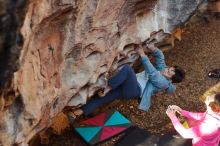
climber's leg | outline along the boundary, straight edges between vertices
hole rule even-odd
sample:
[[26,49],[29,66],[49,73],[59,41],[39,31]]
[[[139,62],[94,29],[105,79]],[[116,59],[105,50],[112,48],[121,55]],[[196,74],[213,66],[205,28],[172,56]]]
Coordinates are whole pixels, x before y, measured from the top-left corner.
[[109,92],[103,97],[99,97],[98,95],[90,100],[89,101],[88,103],[81,107],[81,108],[83,112],[85,116],[86,114],[86,116],[93,112],[95,109],[106,103],[109,103],[116,99],[118,99],[122,97],[121,91],[120,90],[122,89],[118,88],[116,89],[114,89]]

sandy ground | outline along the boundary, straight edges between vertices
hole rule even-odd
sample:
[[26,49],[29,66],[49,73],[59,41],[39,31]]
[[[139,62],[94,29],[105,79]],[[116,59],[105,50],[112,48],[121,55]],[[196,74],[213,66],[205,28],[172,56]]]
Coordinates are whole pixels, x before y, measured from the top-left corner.
[[[168,105],[173,104],[179,105],[181,107],[186,110],[193,111],[205,111],[205,106],[201,100],[201,96],[209,89],[218,83],[218,81],[213,79],[208,78],[207,74],[211,70],[216,68],[220,68],[220,20],[213,19],[209,24],[202,20],[196,23],[186,25],[185,31],[182,37],[182,41],[176,43],[175,48],[166,52],[165,51],[166,62],[169,66],[172,65],[179,65],[183,67],[186,71],[186,78],[183,83],[177,85],[176,96],[170,96],[160,93],[152,97],[151,107],[149,112],[143,112],[137,109],[138,102],[133,100],[125,101],[116,101],[107,106],[105,106],[96,111],[97,114],[109,108],[114,108],[122,113],[135,124],[139,126],[156,135],[161,135],[167,132],[174,130],[168,118],[165,113],[165,111]],[[49,146],[85,146],[85,144],[74,132],[73,128],[68,128],[60,135],[55,135],[51,136]],[[108,141],[101,144],[101,146],[112,146],[119,137],[116,137]],[[40,146],[39,141],[36,141],[34,145]]]

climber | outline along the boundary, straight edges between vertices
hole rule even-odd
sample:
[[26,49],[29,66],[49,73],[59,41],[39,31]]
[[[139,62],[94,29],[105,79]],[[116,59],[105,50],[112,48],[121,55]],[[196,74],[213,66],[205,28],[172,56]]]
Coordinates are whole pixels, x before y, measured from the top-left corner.
[[[135,51],[140,55],[142,63],[144,67],[144,71],[135,75],[135,73],[129,65],[125,65],[119,70],[117,74],[112,77],[108,82],[106,87],[104,90],[104,94],[101,98],[99,94],[93,98],[86,104],[80,108],[69,112],[68,117],[76,118],[75,117],[83,114],[87,116],[91,113],[98,107],[106,103],[108,103],[116,99],[140,99],[141,101],[139,107],[140,110],[148,111],[150,107],[151,96],[158,92],[162,90],[166,91],[168,93],[175,93],[175,86],[171,83],[178,83],[182,81],[185,75],[185,73],[180,67],[176,66],[171,67],[167,67],[164,60],[164,56],[161,50],[155,47],[153,43],[147,44],[143,43],[142,45],[134,45]],[[155,59],[155,66],[152,65],[148,58],[144,53],[143,46],[148,48],[152,52]]]
[[[203,113],[194,113],[183,110],[179,107],[175,105],[170,105],[167,110],[166,113],[171,120],[177,132],[184,138],[189,139],[193,139],[192,143],[193,145],[194,146],[217,146],[219,145],[220,137],[220,91],[219,93],[209,96],[207,96],[205,102],[207,109],[207,111]],[[176,116],[176,112],[185,117],[186,117],[190,128],[186,128],[181,124]]]

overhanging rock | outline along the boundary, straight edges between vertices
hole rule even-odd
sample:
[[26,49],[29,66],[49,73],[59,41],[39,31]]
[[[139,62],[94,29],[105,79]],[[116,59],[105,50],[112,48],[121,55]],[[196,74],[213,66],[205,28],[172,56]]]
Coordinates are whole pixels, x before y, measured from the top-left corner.
[[[102,78],[109,72],[114,70],[127,61],[133,62],[138,57],[133,50],[132,43],[139,43],[151,38],[155,38],[159,43],[164,37],[164,33],[170,33],[179,25],[185,23],[194,12],[200,4],[202,0],[139,0],[118,0],[116,1],[106,0],[33,0],[29,2],[24,22],[21,30],[24,40],[24,44],[19,58],[20,66],[19,70],[14,73],[13,81],[14,89],[19,96],[14,104],[1,113],[1,119],[0,126],[5,128],[0,128],[0,140],[3,145],[8,146],[16,143],[21,144],[25,144],[37,133],[51,124],[51,118],[61,111],[66,105],[73,106],[86,103],[87,98],[92,96],[97,89],[101,87]],[[161,32],[162,29],[163,34],[151,32]]]

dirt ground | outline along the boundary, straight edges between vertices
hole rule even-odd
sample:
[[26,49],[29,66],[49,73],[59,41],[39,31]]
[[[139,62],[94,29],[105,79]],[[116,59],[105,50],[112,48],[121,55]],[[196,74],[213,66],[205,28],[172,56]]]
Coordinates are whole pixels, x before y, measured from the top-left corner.
[[[116,101],[107,106],[105,106],[96,111],[97,114],[109,108],[113,108],[118,110],[123,114],[135,124],[139,126],[156,135],[161,135],[167,132],[174,130],[168,118],[165,113],[165,111],[168,105],[176,104],[186,110],[193,111],[205,111],[205,107],[201,99],[201,98],[205,92],[218,83],[218,81],[213,79],[208,78],[207,74],[211,70],[216,68],[220,68],[220,20],[213,19],[208,23],[202,20],[195,23],[191,23],[186,25],[185,31],[182,37],[182,41],[176,42],[176,45],[174,49],[165,52],[166,62],[169,65],[179,65],[183,67],[186,71],[186,79],[181,84],[177,84],[176,96],[170,96],[160,93],[152,97],[152,101],[151,106],[149,112],[143,112],[137,108],[138,102],[133,100],[125,101]],[[50,138],[50,143],[46,146],[85,146],[85,144],[74,131],[73,128],[68,128],[60,135],[52,135]],[[110,140],[101,144],[100,146],[110,146],[114,144],[116,140],[120,137],[118,136]],[[33,145],[40,146],[39,140]]]

